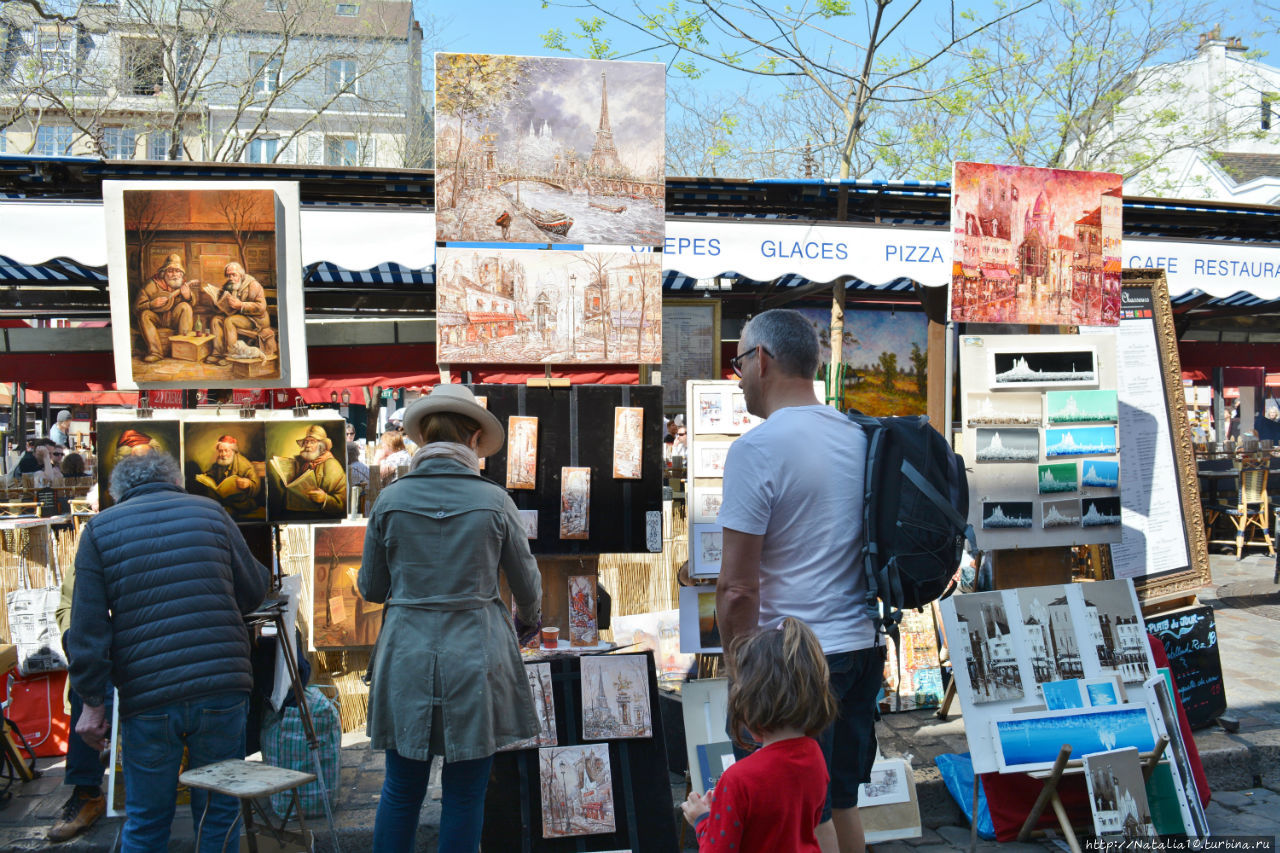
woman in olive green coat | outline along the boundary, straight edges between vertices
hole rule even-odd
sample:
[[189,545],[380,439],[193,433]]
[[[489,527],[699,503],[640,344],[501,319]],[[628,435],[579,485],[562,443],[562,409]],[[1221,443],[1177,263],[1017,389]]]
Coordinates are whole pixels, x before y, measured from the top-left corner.
[[479,846],[485,791],[493,754],[502,747],[538,734],[539,726],[519,652],[515,628],[498,592],[498,570],[505,574],[521,621],[531,628],[540,622],[541,581],[516,507],[503,488],[479,476],[478,459],[500,450],[505,438],[500,423],[461,385],[442,385],[408,407],[404,420],[407,435],[420,446],[409,473],[381,491],[369,519],[358,587],[366,601],[386,604],[384,620],[373,656],[368,732],[373,748],[386,750],[386,773],[374,829],[375,852],[412,851],[432,755],[444,756],[442,813],[439,850],[473,853]]

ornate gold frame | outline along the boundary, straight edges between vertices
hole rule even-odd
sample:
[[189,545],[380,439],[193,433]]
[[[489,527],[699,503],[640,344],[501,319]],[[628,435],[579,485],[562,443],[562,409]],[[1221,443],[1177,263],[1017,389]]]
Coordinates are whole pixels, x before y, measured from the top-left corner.
[[1152,579],[1138,578],[1134,581],[1138,596],[1144,605],[1193,593],[1211,583],[1211,577],[1197,469],[1183,391],[1177,341],[1165,272],[1161,269],[1123,269],[1122,288],[1149,288],[1152,294],[1154,323],[1162,377],[1166,393],[1166,406],[1170,417],[1169,426],[1184,520],[1184,534],[1188,548],[1189,566]]

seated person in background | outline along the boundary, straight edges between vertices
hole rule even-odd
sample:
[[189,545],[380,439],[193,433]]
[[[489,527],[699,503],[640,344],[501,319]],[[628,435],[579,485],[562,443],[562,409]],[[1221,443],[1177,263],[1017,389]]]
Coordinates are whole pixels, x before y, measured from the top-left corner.
[[348,464],[347,471],[349,485],[367,488],[369,484],[369,468],[361,459],[361,447],[359,443],[349,438],[347,442],[347,460]]
[[79,453],[69,453],[63,456],[60,468],[64,478],[78,478],[86,476],[86,467],[84,459]]
[[403,434],[398,429],[389,429],[381,436],[381,445],[378,452],[378,460],[381,482],[384,486],[395,479],[401,466],[409,466],[412,457],[405,445]]

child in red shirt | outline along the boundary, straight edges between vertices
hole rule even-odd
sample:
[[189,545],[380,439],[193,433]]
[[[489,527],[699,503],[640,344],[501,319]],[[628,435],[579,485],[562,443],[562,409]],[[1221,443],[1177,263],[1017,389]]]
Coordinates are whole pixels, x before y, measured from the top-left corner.
[[763,745],[749,756],[729,766],[706,798],[693,792],[681,807],[687,821],[695,828],[700,853],[778,853],[821,853],[814,831],[821,818],[827,793],[828,775],[821,747],[814,738],[833,720],[838,710],[829,688],[829,674],[825,658],[813,630],[795,618],[787,617],[774,629],[763,629],[736,642],[729,654],[731,685],[728,698],[728,727],[739,747],[750,748],[738,738],[743,729]]

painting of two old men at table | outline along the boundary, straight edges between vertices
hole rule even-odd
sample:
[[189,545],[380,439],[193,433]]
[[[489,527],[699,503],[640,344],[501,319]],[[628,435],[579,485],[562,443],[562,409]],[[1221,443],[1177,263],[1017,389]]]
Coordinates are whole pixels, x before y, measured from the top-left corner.
[[189,383],[216,388],[236,381],[242,386],[281,379],[280,302],[278,295],[277,242],[284,229],[277,227],[277,194],[267,189],[169,190],[125,189],[122,195],[125,277],[112,270],[112,300],[127,300],[128,327],[117,332],[117,352],[126,350],[133,383]]

